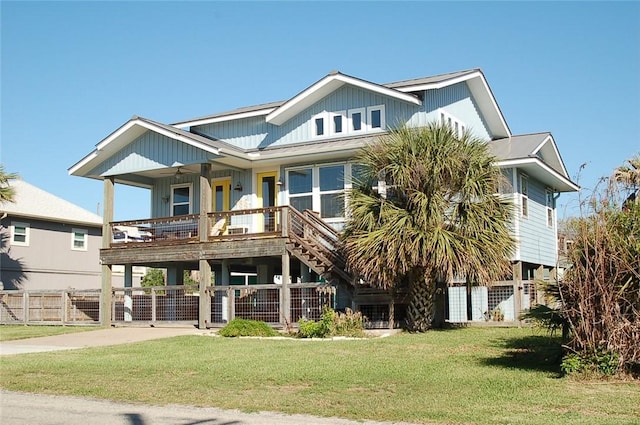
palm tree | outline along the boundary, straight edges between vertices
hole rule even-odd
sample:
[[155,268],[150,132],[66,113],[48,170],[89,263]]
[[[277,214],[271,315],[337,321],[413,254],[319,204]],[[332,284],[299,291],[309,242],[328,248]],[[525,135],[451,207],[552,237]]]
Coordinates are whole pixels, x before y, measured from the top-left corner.
[[420,128],[402,127],[392,131],[378,142],[364,148],[358,156],[360,174],[349,194],[349,217],[343,237],[350,270],[369,285],[389,289],[408,284],[409,289],[408,324],[410,330],[421,331],[443,324],[444,311],[439,322],[434,323],[435,299],[457,275],[475,283],[489,283],[508,271],[508,257],[515,245],[508,228],[512,215],[512,205],[497,194],[503,179],[501,172],[493,165],[495,159],[489,154],[485,143],[467,133],[458,138],[450,127],[433,124]]
[[626,161],[630,166],[623,165],[615,169],[611,178],[613,182],[621,184],[626,189],[630,191],[630,192],[623,204],[623,207],[627,205],[631,202],[640,202],[640,154],[637,154]]
[[0,164],[0,202],[13,202],[15,194],[14,188],[10,186],[10,180],[18,177],[18,175],[14,173],[5,173],[4,166]]

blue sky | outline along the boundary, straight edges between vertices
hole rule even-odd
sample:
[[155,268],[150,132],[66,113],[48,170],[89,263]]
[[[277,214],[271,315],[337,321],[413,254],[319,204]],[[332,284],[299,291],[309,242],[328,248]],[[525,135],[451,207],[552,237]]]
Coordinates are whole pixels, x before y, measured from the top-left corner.
[[[1,130],[0,161],[9,172],[17,172],[28,182],[94,212],[102,199],[102,182],[69,176],[67,169],[91,151],[95,145],[135,114],[167,123],[291,97],[334,70],[377,83],[383,83],[481,67],[514,135],[551,130],[571,177],[587,190],[640,149],[640,3],[631,2],[154,2],[0,2],[1,26]],[[148,218],[147,194],[117,186],[115,219]],[[577,197],[564,195],[559,199],[559,217],[576,213]],[[584,162],[586,166],[577,180],[577,173]]]

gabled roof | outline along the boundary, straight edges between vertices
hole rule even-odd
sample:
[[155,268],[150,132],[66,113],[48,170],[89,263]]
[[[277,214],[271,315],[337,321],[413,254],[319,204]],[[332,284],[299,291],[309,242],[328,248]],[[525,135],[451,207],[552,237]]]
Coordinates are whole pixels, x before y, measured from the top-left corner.
[[88,174],[101,160],[100,156],[104,157],[108,157],[114,154],[129,143],[142,135],[147,131],[153,131],[175,140],[180,141],[216,155],[218,155],[219,151],[214,141],[208,138],[197,135],[177,128],[172,126],[163,124],[142,117],[134,116],[132,118],[96,145],[96,149],[69,169],[69,174],[73,175],[84,176]]
[[417,105],[421,105],[422,101],[415,96],[381,85],[370,82],[334,71],[284,103],[267,115],[266,121],[275,125],[281,125],[303,110],[317,102],[326,96],[344,85],[350,85],[391,97],[399,100]]
[[472,69],[428,77],[402,81],[394,83],[386,84],[386,86],[405,92],[413,92],[439,89],[465,81],[475,100],[482,111],[483,116],[494,138],[509,137],[512,135],[510,130],[484,75],[480,69]]
[[247,118],[255,116],[267,115],[275,109],[285,103],[285,101],[278,101],[265,104],[244,107],[229,111],[205,116],[188,120],[177,122],[171,125],[175,127],[190,127],[219,122],[226,121],[230,119],[236,119]]
[[522,135],[517,135],[492,141],[487,144],[491,154],[498,158],[498,167],[516,167],[535,177],[550,187],[560,192],[579,191],[579,186],[571,181],[551,133],[545,132]]
[[7,213],[9,217],[15,216],[26,218],[33,218],[48,221],[60,222],[98,227],[103,224],[103,219],[98,215],[90,212],[80,207],[21,180],[10,180],[10,184],[15,190],[15,195],[14,202],[8,202],[0,203],[0,213]]

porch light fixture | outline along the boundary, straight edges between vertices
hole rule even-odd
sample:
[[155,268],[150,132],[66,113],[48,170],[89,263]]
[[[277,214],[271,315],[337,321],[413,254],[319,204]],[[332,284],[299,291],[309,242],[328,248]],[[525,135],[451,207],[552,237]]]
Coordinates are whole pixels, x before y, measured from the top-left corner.
[[276,183],[277,186],[282,186],[280,187],[284,186],[284,182],[281,176]]
[[170,197],[168,196],[164,196],[161,198],[164,203],[168,203],[170,199]]
[[234,189],[236,191],[241,191],[243,190],[243,186],[242,186],[241,182],[238,181],[235,186]]

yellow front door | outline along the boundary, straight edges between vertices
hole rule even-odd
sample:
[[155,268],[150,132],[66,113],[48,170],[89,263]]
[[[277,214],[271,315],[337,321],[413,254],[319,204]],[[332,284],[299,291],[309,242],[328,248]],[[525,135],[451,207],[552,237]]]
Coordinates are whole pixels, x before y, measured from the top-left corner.
[[217,179],[212,182],[212,190],[213,194],[212,199],[212,210],[215,212],[226,211],[230,211],[230,203],[231,183],[231,179]]
[[[258,207],[261,208],[275,207],[277,204],[277,171],[257,173],[257,189]],[[275,231],[277,228],[277,221],[275,212],[265,212],[259,219],[261,229],[266,232]]]

